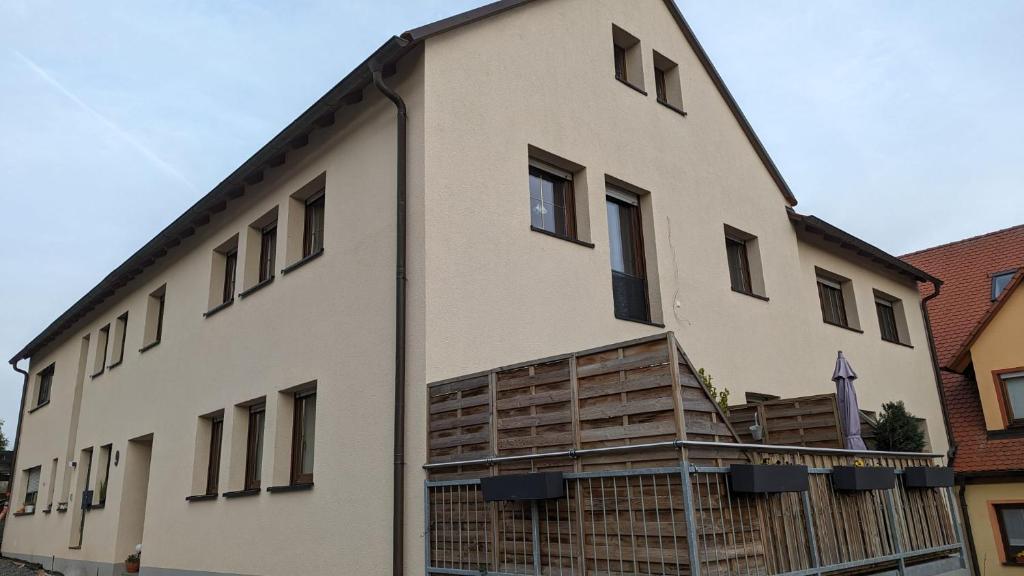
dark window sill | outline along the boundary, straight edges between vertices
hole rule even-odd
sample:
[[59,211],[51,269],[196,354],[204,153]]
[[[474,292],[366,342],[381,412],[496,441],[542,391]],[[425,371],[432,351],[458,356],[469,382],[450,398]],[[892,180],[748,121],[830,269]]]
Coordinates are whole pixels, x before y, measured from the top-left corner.
[[107,366],[107,370],[111,370],[119,366],[123,363],[123,359],[116,362]]
[[321,250],[304,257],[300,260],[282,269],[281,274],[284,275],[288,274],[302,267],[323,255],[324,251],[322,248]]
[[615,79],[619,82],[641,94],[648,96],[647,92],[643,89],[631,83],[616,76]]
[[1008,428],[1003,430],[995,430],[987,431],[987,438],[991,440],[1024,438],[1024,422],[1016,422],[1010,424]]
[[106,370],[102,369],[90,375],[90,378],[94,379],[102,375],[105,371]]
[[234,298],[233,298],[212,308],[203,314],[203,318],[208,318],[229,307],[234,303]]
[[103,503],[90,505],[89,509],[90,511],[95,510],[100,510],[105,508],[105,502]]
[[667,108],[675,112],[684,117],[686,117],[688,114],[681,108],[664,100],[658,99],[658,103]]
[[593,249],[595,246],[594,244],[570,237],[557,234],[544,229],[530,225],[530,229],[535,232],[548,236]]
[[865,333],[862,330],[836,323],[830,322],[826,320],[823,320],[823,323],[827,325],[847,330],[853,332],[861,334]]
[[251,489],[235,491],[226,492],[222,494],[223,497],[228,499],[235,498],[253,496],[260,494],[262,490],[258,489]]
[[39,404],[27,411],[30,414],[50,404],[49,400],[41,404]]
[[883,341],[896,345],[912,349],[914,348],[912,345],[908,344],[898,341],[888,340],[889,339],[882,338]]
[[35,514],[35,511],[31,512],[15,512],[14,511],[13,516],[17,517],[26,516],[30,516]]
[[314,485],[312,482],[307,484],[298,484],[268,487],[266,491],[270,493],[282,493],[304,491],[308,491],[313,489]]
[[629,318],[619,316],[615,316],[616,319],[645,325],[660,328],[665,328],[665,324],[653,322],[648,320]]
[[77,546],[68,546],[68,549],[71,550],[81,550],[81,546],[79,545]]
[[144,353],[160,344],[161,340],[157,340],[148,344],[139,349],[139,353]]
[[62,502],[57,504],[57,509],[55,510],[59,513],[63,513],[67,512],[68,508],[68,503],[66,502]]
[[238,295],[239,299],[243,299],[250,295],[255,293],[265,287],[269,285],[274,281],[275,277],[272,276],[266,280],[262,281],[247,289],[243,291]]
[[205,494],[203,495],[196,495],[190,496],[185,499],[188,502],[198,502],[215,500],[219,497],[217,494]]
[[767,302],[771,300],[767,297],[752,292],[748,292],[731,288],[734,293],[740,294],[754,298],[760,300]]

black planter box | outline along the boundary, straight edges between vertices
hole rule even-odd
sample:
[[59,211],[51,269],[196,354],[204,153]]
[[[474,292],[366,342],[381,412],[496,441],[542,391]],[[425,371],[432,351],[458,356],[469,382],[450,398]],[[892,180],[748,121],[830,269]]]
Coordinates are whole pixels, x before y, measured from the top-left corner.
[[948,467],[909,467],[904,469],[904,485],[908,488],[931,488],[952,487],[954,484],[954,472],[952,468]]
[[495,501],[526,501],[556,499],[565,497],[565,486],[562,472],[546,472],[523,475],[511,475],[481,478],[481,486],[484,500],[488,502]]
[[800,492],[809,490],[808,469],[805,465],[773,465],[731,464],[730,469],[730,485],[733,492],[740,493],[769,493]]
[[838,490],[848,491],[885,490],[894,488],[895,482],[895,470],[891,467],[869,467],[835,466],[832,475],[833,486]]

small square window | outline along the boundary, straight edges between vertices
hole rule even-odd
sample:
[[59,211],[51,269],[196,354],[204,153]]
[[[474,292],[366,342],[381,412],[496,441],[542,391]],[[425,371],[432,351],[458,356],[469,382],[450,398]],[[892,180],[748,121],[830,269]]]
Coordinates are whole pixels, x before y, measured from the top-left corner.
[[874,289],[875,308],[882,340],[889,342],[906,345],[910,345],[909,330],[902,300]]
[[1007,563],[1012,563],[1016,557],[1024,551],[1024,503],[1016,504],[998,504],[994,505],[998,520],[1002,549]]
[[575,199],[572,174],[534,160],[530,160],[529,185],[531,220],[531,227],[559,236],[572,239],[576,239]]
[[1002,373],[999,378],[1006,408],[1007,421],[1010,426],[1024,426],[1024,372]]
[[683,105],[679,67],[676,63],[655,51],[653,57],[654,62],[656,93],[658,102],[683,114]]
[[991,298],[994,302],[1001,295],[1003,291],[1010,282],[1016,273],[1016,271],[1009,271],[1001,273],[992,276],[991,285]]
[[640,40],[617,26],[613,26],[613,57],[615,78],[639,91],[644,92],[643,60]]
[[819,297],[823,321],[828,324],[860,331],[860,327],[855,304],[852,282],[848,279],[824,270],[817,268],[816,273],[817,288]]

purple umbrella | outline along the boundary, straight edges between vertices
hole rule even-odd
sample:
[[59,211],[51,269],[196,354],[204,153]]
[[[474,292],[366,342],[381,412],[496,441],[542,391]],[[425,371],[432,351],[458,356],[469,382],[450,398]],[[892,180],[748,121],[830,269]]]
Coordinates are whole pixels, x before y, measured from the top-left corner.
[[860,414],[856,392],[852,382],[858,377],[841,351],[839,351],[833,378],[836,384],[838,405],[844,439],[844,445],[846,449],[855,450],[866,450],[866,446],[861,436]]

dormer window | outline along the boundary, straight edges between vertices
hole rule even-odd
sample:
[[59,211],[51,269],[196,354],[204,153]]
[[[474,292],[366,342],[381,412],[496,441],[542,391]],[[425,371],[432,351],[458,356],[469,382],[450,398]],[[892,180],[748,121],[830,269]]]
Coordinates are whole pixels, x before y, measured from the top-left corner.
[[992,275],[991,286],[991,298],[994,302],[1000,295],[1013,278],[1017,271],[1013,270]]

